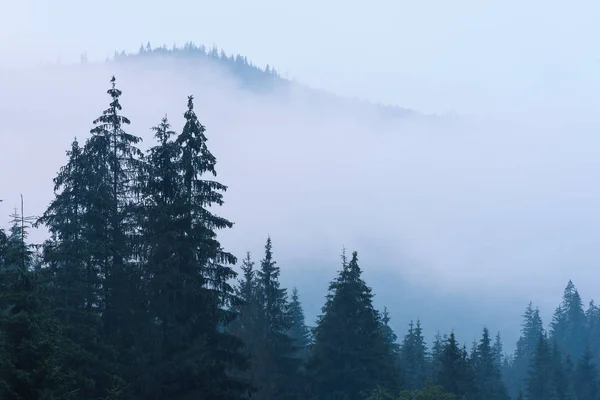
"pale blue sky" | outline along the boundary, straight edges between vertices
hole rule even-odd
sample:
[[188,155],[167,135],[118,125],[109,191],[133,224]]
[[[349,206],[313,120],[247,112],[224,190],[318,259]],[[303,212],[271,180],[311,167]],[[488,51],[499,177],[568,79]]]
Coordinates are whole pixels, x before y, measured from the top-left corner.
[[241,53],[260,64],[273,64],[290,77],[343,94],[407,106],[430,112],[456,111],[474,113],[584,110],[590,112],[599,106],[600,80],[600,28],[594,27],[600,19],[600,2],[588,0],[558,1],[554,0],[504,1],[466,0],[418,0],[327,1],[223,0],[218,1],[162,0],[106,0],[99,2],[75,0],[1,0],[0,49],[13,59],[33,57],[22,53],[35,50],[45,59],[55,61],[60,53],[62,60],[75,59],[85,50],[93,58],[104,58],[115,49],[136,50],[141,42],[148,40],[155,44],[182,43],[189,40],[210,45],[214,43],[230,51]]

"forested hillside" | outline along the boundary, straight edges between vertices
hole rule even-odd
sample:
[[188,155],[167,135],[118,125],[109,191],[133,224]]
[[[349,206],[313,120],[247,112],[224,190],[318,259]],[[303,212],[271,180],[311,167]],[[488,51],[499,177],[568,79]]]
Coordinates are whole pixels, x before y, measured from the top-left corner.
[[[364,278],[358,252],[342,249],[338,273],[331,277],[315,327],[306,326],[301,291],[279,283],[285,268],[277,263],[277,238],[258,231],[254,234],[265,237],[264,251],[259,254],[232,254],[220,244],[219,232],[235,228],[234,222],[219,214],[218,208],[226,199],[227,186],[217,179],[217,159],[209,149],[210,126],[207,130],[196,114],[193,96],[182,100],[183,129],[174,132],[167,117],[157,116],[153,143],[145,153],[139,149],[140,138],[130,133],[127,109],[137,105],[120,103],[121,92],[112,77],[107,108],[92,123],[90,134],[73,140],[66,164],[56,173],[54,198],[41,217],[33,220],[15,211],[8,229],[0,232],[0,399],[236,399],[395,400],[491,400],[516,398],[534,400],[599,400],[600,395],[596,363],[600,354],[600,309],[592,302],[586,309],[573,283],[569,281],[552,321],[544,323],[533,303],[526,306],[515,354],[504,354],[501,335],[482,326],[479,339],[457,337],[453,331],[442,332],[433,343],[425,343],[423,328],[427,321],[402,321],[408,330],[394,333],[387,308],[379,310],[373,305],[374,294]],[[46,226],[51,236],[42,244],[29,243],[28,232],[33,226]],[[389,304],[389,308],[412,306],[408,304]],[[242,274],[235,273],[234,266],[239,264]]]
[[240,87],[250,91],[255,94],[268,94],[275,90],[284,93],[292,89],[301,91],[315,102],[333,101],[350,109],[354,109],[361,113],[371,112],[391,118],[400,118],[408,116],[418,116],[418,112],[397,106],[376,104],[357,100],[343,98],[324,91],[311,88],[290,80],[280,74],[275,67],[268,65],[261,67],[253,64],[246,56],[229,54],[215,46],[209,48],[203,45],[197,45],[189,42],[179,47],[174,45],[170,49],[165,45],[158,47],[154,47],[149,43],[142,45],[137,53],[116,52],[110,61],[125,64],[143,63],[161,58],[177,62],[181,65],[193,66],[194,73],[201,74],[206,71],[208,67],[213,66],[225,71],[238,82]]

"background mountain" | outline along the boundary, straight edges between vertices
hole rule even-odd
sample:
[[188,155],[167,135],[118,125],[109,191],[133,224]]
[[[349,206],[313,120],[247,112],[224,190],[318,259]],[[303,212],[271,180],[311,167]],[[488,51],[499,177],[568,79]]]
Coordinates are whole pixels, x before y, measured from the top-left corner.
[[[141,45],[138,53],[115,52],[113,58],[106,61],[127,64],[143,63],[156,58],[168,59],[198,68],[193,72],[202,73],[203,69],[217,68],[225,71],[236,80],[240,87],[255,94],[269,95],[275,91],[290,96],[291,85],[296,90],[300,89],[315,102],[335,101],[351,109],[362,113],[375,112],[387,117],[399,118],[409,116],[414,117],[421,115],[415,111],[392,105],[382,105],[354,99],[347,99],[322,90],[310,88],[298,82],[292,81],[280,75],[275,67],[268,65],[261,67],[253,64],[246,56],[229,54],[215,46],[209,48],[203,45],[199,45],[189,42],[180,47],[173,45],[170,49],[165,45],[158,47],[153,47],[149,42],[145,45]],[[81,62],[86,62],[84,55]]]

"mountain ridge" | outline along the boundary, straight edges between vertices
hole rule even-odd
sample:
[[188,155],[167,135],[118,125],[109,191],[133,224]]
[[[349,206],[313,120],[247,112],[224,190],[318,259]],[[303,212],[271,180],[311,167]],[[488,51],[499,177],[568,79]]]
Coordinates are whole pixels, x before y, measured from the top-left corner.
[[[242,88],[257,94],[266,94],[276,89],[289,89],[293,86],[300,88],[315,97],[325,97],[340,103],[344,103],[348,106],[360,108],[366,111],[370,110],[375,111],[388,118],[425,117],[431,118],[438,115],[423,114],[414,110],[394,105],[373,102],[338,95],[326,90],[313,88],[296,80],[291,80],[280,75],[276,68],[267,63],[264,68],[256,65],[245,56],[238,54],[228,53],[214,45],[210,48],[204,45],[198,45],[190,41],[181,46],[174,45],[170,48],[165,45],[153,48],[149,41],[144,45],[142,44],[137,52],[115,51],[113,56],[105,61],[125,64],[129,64],[159,57],[163,57],[188,63],[196,62],[198,67],[207,62],[224,68],[240,83]],[[87,62],[84,56],[81,63]]]

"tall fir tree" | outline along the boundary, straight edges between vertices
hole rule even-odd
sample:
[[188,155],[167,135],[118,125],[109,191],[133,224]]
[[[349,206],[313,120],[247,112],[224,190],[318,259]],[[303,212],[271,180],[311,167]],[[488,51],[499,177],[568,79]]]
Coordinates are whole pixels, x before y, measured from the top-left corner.
[[345,399],[349,400],[362,399],[379,387],[394,391],[399,387],[399,376],[391,350],[381,328],[381,317],[372,304],[373,294],[361,277],[362,272],[359,266],[357,253],[353,252],[351,261],[347,263],[343,253],[342,269],[337,278],[330,284],[325,306],[314,330],[314,343],[307,368],[309,375],[312,395],[313,399]]
[[287,297],[287,290],[281,287],[279,280],[280,270],[273,256],[272,241],[269,236],[266,241],[264,257],[261,262],[258,272],[259,295],[264,315],[264,330],[262,334],[263,342],[260,350],[259,363],[262,375],[257,383],[259,387],[258,399],[282,399],[295,398],[298,394],[296,390],[291,388],[287,384],[298,371],[299,365],[299,359],[295,357],[297,350],[293,339],[289,334],[291,323],[290,315],[286,312],[288,308]]
[[586,316],[588,332],[588,344],[593,356],[593,360],[600,360],[600,308],[591,300],[588,307],[586,311]]
[[552,338],[558,345],[562,352],[569,352],[574,359],[578,359],[583,353],[587,344],[586,319],[582,301],[580,296],[572,281],[569,281],[564,291],[562,302],[556,310],[552,320],[550,333]]
[[216,176],[216,159],[208,150],[204,127],[198,120],[193,107],[193,97],[189,95],[184,128],[174,141],[166,118],[155,130],[159,144],[150,151],[148,183],[144,197],[149,218],[144,243],[149,250],[148,267],[152,272],[150,280],[150,310],[161,334],[158,344],[159,369],[155,370],[155,389],[147,398],[197,399],[236,399],[249,391],[249,384],[235,372],[247,368],[247,359],[242,352],[242,342],[225,329],[235,317],[233,307],[238,299],[228,281],[237,275],[230,266],[236,261],[234,256],[224,251],[217,238],[217,230],[231,228],[233,223],[212,213],[209,207],[223,204],[222,193],[227,187],[206,177],[207,173]]
[[443,335],[439,332],[437,332],[434,337],[431,351],[427,359],[428,363],[427,377],[428,381],[432,382],[436,382],[441,369],[441,364],[442,356],[444,348],[444,343],[448,340],[448,336],[445,334]]
[[246,377],[252,382],[257,382],[261,375],[260,360],[263,331],[265,324],[265,318],[262,305],[256,271],[249,251],[241,264],[242,275],[235,290],[240,302],[234,306],[237,313],[237,318],[230,324],[228,328],[230,332],[241,339],[244,345],[244,352],[250,359],[251,367],[246,370],[241,372],[240,375]]
[[103,227],[103,219],[92,212],[97,200],[93,187],[95,180],[90,164],[89,155],[85,153],[76,138],[67,152],[68,160],[54,179],[54,188],[55,196],[42,216],[36,222],[36,226],[43,225],[49,230],[50,238],[43,243],[43,259],[47,276],[51,283],[49,290],[50,301],[56,317],[61,324],[66,341],[64,345],[66,361],[75,371],[79,398],[93,399],[105,396],[118,375],[114,357],[114,349],[103,341],[99,335],[103,305],[101,294],[102,281],[100,268],[94,247],[98,242],[98,233]]
[[598,371],[596,366],[593,361],[593,356],[589,347],[586,347],[586,349],[579,360],[576,366],[573,377],[573,385],[577,400],[600,400],[600,385]]
[[458,397],[469,396],[473,393],[473,372],[467,356],[466,349],[461,350],[456,339],[454,332],[452,332],[444,345],[440,358],[440,367],[436,382],[448,392]]
[[514,397],[520,392],[526,393],[526,381],[528,378],[533,355],[541,337],[544,333],[543,323],[540,314],[539,309],[534,307],[532,301],[527,306],[523,316],[523,321],[521,327],[521,334],[518,340],[511,366],[505,369],[504,379],[505,378],[510,396]]
[[149,149],[142,173],[144,183],[141,194],[141,200],[137,210],[137,218],[142,234],[139,244],[141,261],[144,265],[143,277],[145,284],[148,320],[155,322],[147,325],[146,335],[137,336],[138,346],[145,350],[142,359],[147,364],[134,382],[133,389],[137,396],[149,399],[179,395],[173,381],[179,379],[177,368],[172,367],[174,357],[178,357],[182,347],[191,346],[180,334],[182,328],[177,322],[183,298],[178,297],[181,284],[186,278],[178,261],[179,239],[178,231],[181,226],[181,214],[180,210],[182,202],[181,190],[182,180],[176,165],[182,151],[173,141],[174,134],[166,115],[158,125],[152,128],[156,144]]
[[553,349],[545,333],[539,337],[533,356],[528,376],[526,382],[526,391],[528,400],[562,400],[560,396],[559,389],[555,380],[556,376],[556,369]]
[[138,317],[143,315],[143,294],[141,290],[141,273],[140,266],[135,256],[137,227],[135,208],[141,191],[140,178],[142,153],[138,148],[141,138],[124,131],[125,127],[130,124],[130,120],[121,113],[122,107],[119,100],[123,92],[116,87],[115,76],[110,80],[111,88],[106,92],[110,97],[109,107],[93,122],[94,126],[91,130],[91,136],[84,147],[86,171],[87,190],[94,194],[94,199],[88,206],[86,213],[93,224],[86,228],[87,243],[90,247],[92,261],[97,267],[101,281],[101,293],[100,300],[102,320],[101,334],[102,340],[119,350],[117,354],[122,374],[128,382],[137,375],[134,365],[138,364],[138,358],[136,342],[144,327],[137,325]]
[[411,321],[409,325],[409,330],[405,336],[400,348],[399,360],[402,373],[403,383],[404,388],[408,390],[418,389],[424,386],[427,376],[427,363],[426,365],[427,350],[420,322],[418,319],[416,325]]
[[500,332],[497,332],[492,349],[493,354],[495,363],[498,369],[501,370],[504,363],[503,344]]
[[72,393],[78,388],[68,377],[72,372],[63,361],[61,350],[61,332],[60,327],[48,308],[47,299],[40,287],[38,272],[34,267],[34,252],[32,246],[27,243],[27,230],[20,215],[15,212],[8,237],[0,231],[0,353],[3,357],[0,361],[0,398],[20,400],[37,399],[73,399]]
[[488,329],[484,328],[481,339],[477,347],[475,358],[472,362],[474,373],[475,394],[474,398],[480,400],[508,400],[509,398],[504,384],[502,380],[497,358],[491,343]]
[[287,311],[290,322],[290,327],[288,331],[288,335],[293,341],[294,346],[297,350],[297,354],[300,358],[304,359],[308,353],[308,349],[311,339],[310,331],[306,324],[303,308],[299,296],[298,290],[295,286],[292,290],[291,298],[289,302]]
[[397,341],[397,336],[390,324],[391,319],[387,307],[384,307],[383,313],[381,314],[382,330],[384,337],[385,337],[389,347],[390,348],[395,359],[398,359],[399,356],[400,346]]

